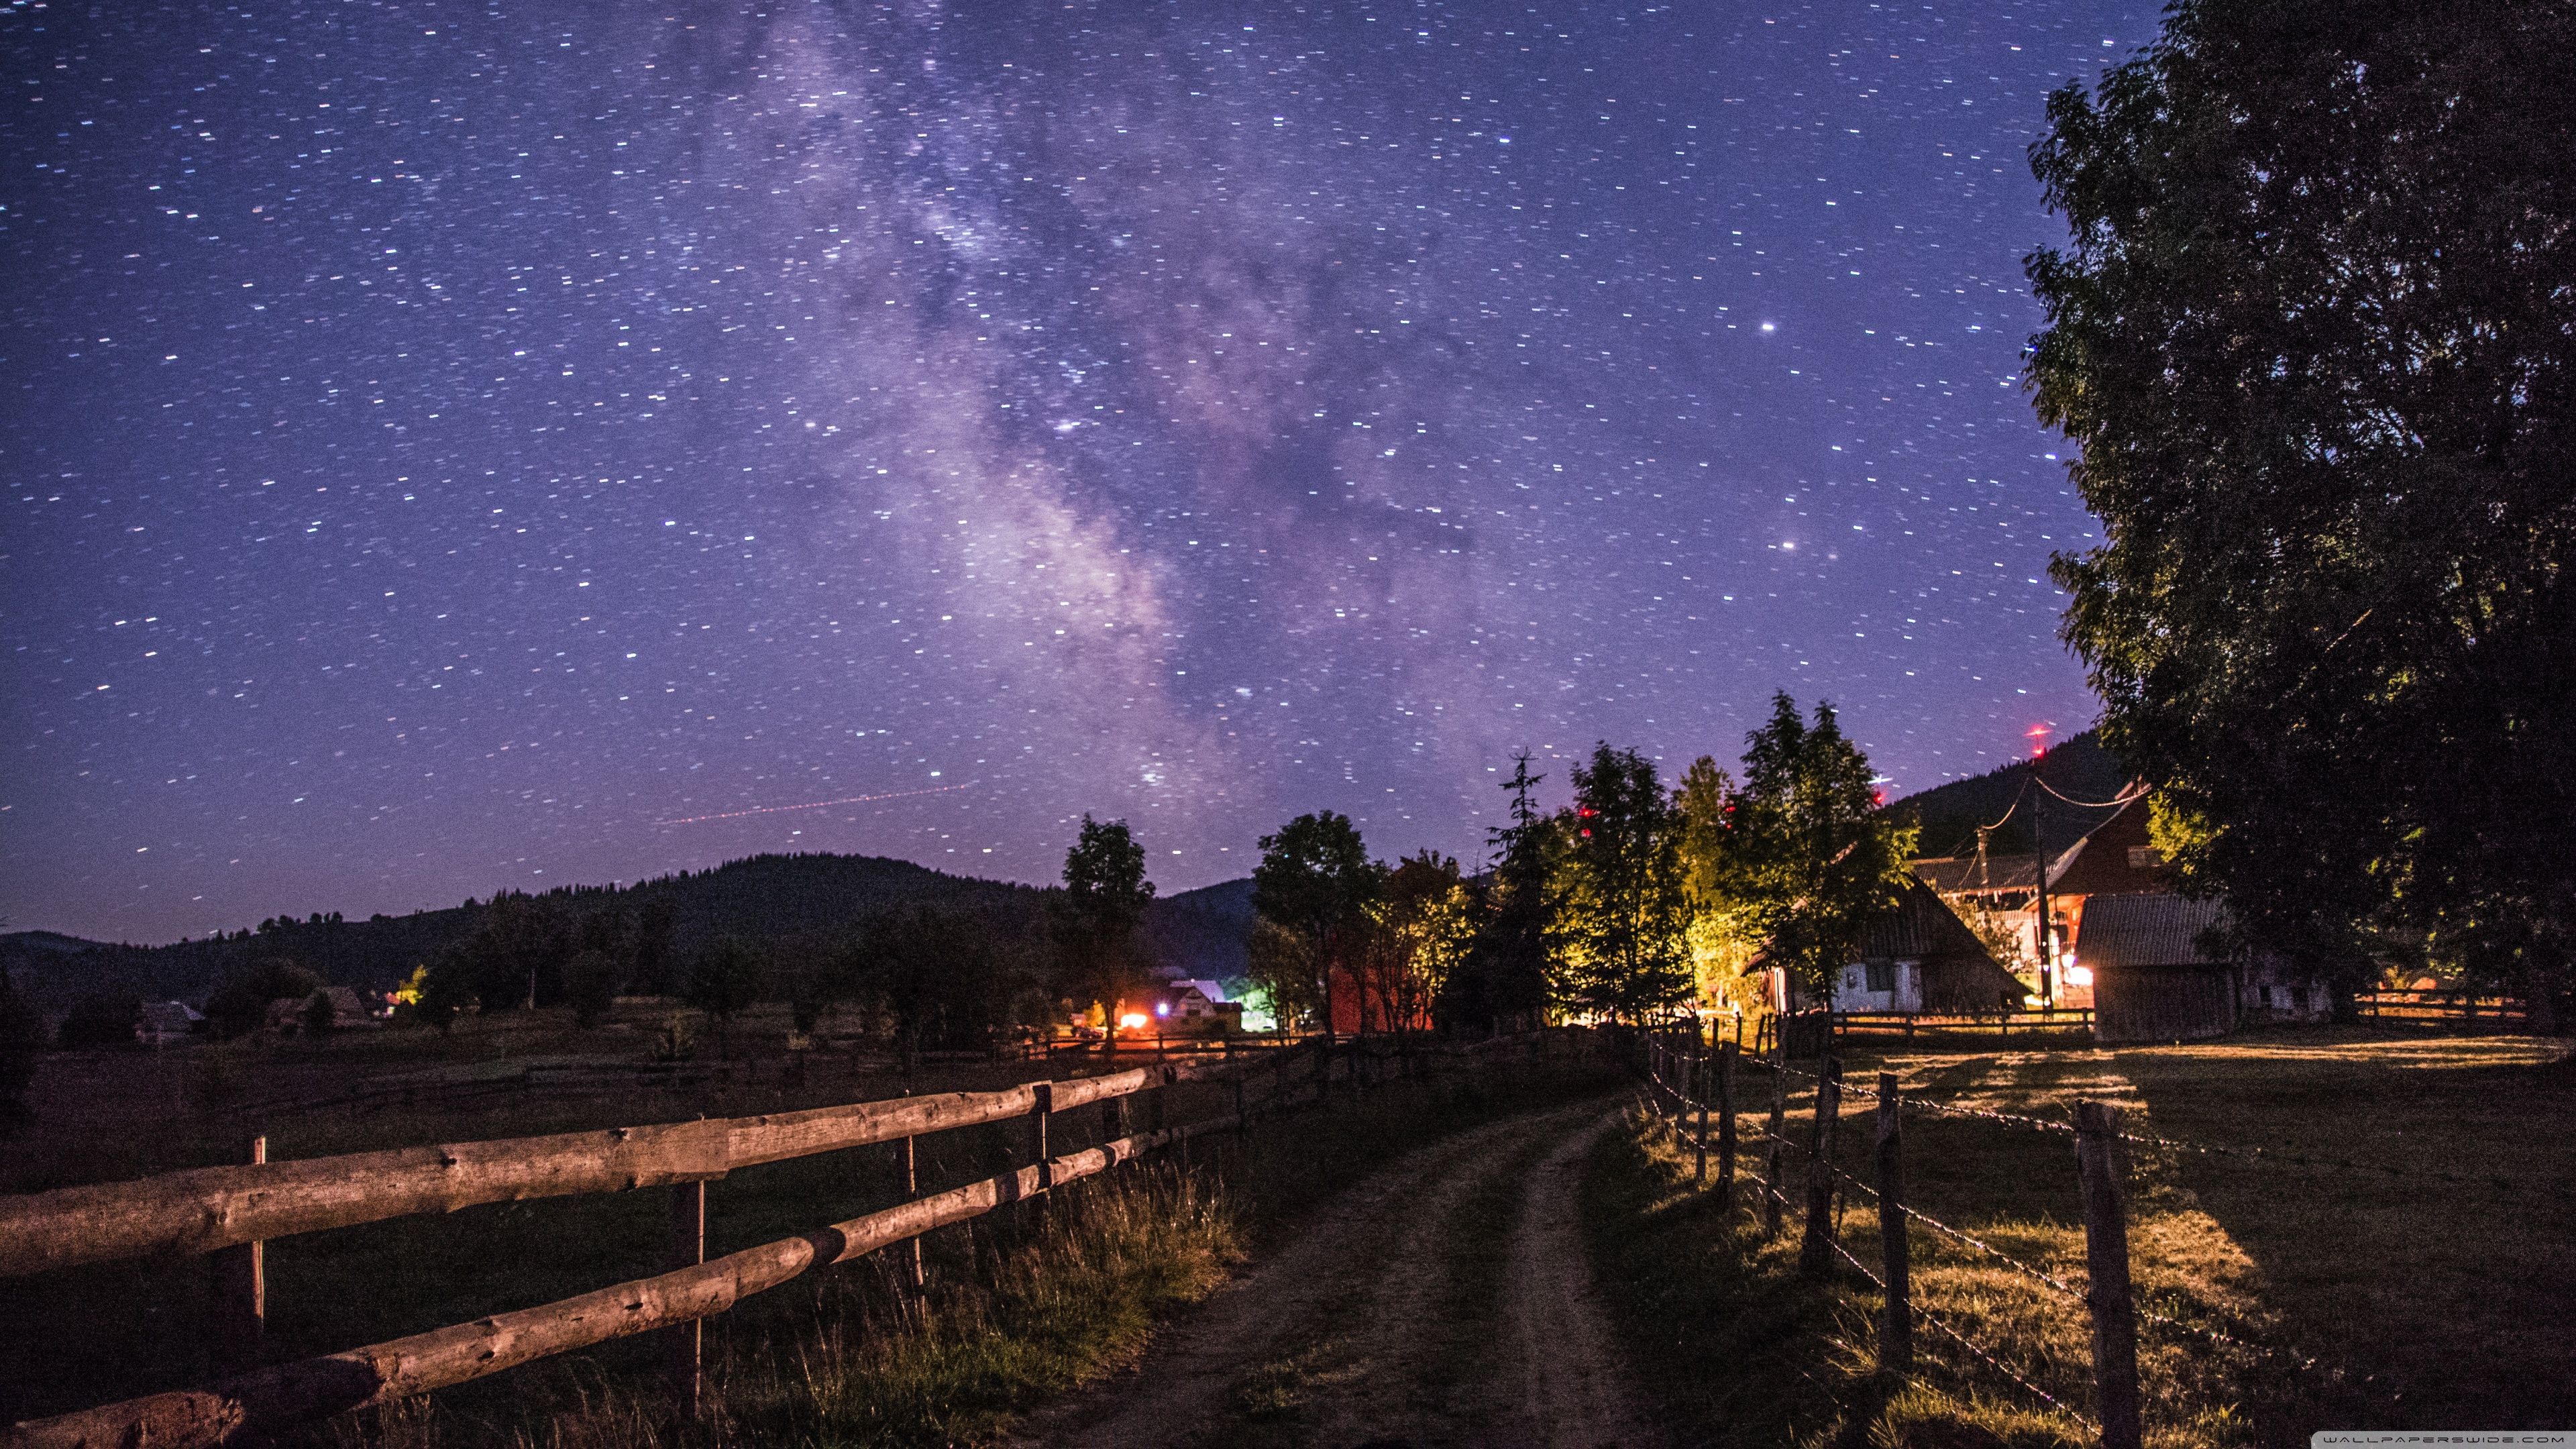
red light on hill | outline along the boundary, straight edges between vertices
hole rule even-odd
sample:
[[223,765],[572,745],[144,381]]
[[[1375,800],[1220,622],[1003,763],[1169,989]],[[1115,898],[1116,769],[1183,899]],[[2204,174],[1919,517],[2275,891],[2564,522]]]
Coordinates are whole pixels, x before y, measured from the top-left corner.
[[2043,756],[2047,749],[2049,736],[2053,733],[2053,726],[2043,723],[2031,726],[2025,733],[2025,737],[2030,741],[2032,758]]

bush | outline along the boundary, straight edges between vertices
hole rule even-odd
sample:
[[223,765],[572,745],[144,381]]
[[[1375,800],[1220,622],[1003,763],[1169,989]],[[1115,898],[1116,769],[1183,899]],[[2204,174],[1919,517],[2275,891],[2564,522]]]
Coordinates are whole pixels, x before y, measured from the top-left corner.
[[596,1026],[612,1010],[619,981],[615,962],[605,951],[590,949],[576,953],[564,968],[566,994],[580,1026]]
[[66,1048],[101,1047],[134,1043],[142,1012],[142,1001],[135,995],[110,991],[93,991],[78,998],[57,1030],[57,1043]]
[[205,1013],[211,1034],[226,1040],[248,1034],[263,1026],[270,1001],[282,999],[305,1000],[321,989],[323,983],[317,975],[294,961],[283,957],[264,960],[230,971],[209,998]]
[[31,1116],[24,1099],[42,1047],[43,1022],[31,1003],[16,989],[5,968],[0,968],[0,1128],[15,1126]]

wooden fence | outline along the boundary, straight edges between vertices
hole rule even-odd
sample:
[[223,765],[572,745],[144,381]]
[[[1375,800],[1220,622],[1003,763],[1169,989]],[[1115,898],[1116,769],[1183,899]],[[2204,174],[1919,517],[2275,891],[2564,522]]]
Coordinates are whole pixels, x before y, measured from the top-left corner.
[[[671,1330],[670,1376],[685,1408],[695,1407],[699,1321],[816,1268],[847,1261],[1099,1173],[1149,1150],[1211,1132],[1240,1130],[1261,1113],[1329,1098],[1336,1076],[1357,1083],[1403,1068],[1383,1047],[1354,1042],[1337,1053],[1314,1047],[1234,1061],[1156,1064],[1097,1076],[772,1114],[399,1149],[285,1162],[264,1161],[0,1198],[0,1278],[151,1255],[216,1254],[242,1371],[201,1388],[160,1393],[0,1429],[0,1449],[211,1446],[485,1377],[532,1360],[651,1330]],[[296,1362],[253,1367],[264,1302],[260,1244],[269,1239],[485,1204],[649,1188],[673,1188],[670,1270],[544,1305]],[[705,1185],[745,1167],[1015,1119],[1034,1123],[1036,1160],[1017,1170],[708,1261],[704,1259]],[[1128,1105],[1135,1096],[1188,1081],[1231,1086],[1228,1111],[1190,1124],[1130,1131]],[[1049,1154],[1048,1119],[1093,1103],[1110,1109],[1110,1140],[1082,1152]],[[1547,1056],[1549,1038],[1543,1034],[1458,1048],[1407,1050],[1414,1064],[1507,1051],[1517,1045]]]
[[1941,1013],[1806,1011],[1786,1015],[1770,1014],[1754,1020],[1750,1041],[1746,1040],[1745,1017],[1728,1018],[1737,1049],[1766,1059],[1783,1051],[1793,1059],[1810,1059],[1828,1053],[1836,1042],[1848,1039],[1920,1041],[1926,1043],[2058,1036],[2091,1040],[2095,1015],[2089,1008],[2054,1008],[2042,1010],[1977,1015]]
[[2517,1029],[2528,1026],[2528,1003],[2519,998],[2483,996],[2470,992],[2431,990],[2383,989],[2355,994],[2355,1010],[2366,1020],[2424,1024]]
[[[1821,1281],[1845,1264],[1879,1289],[1878,1350],[1881,1365],[1901,1372],[1911,1367],[1917,1322],[1950,1339],[2001,1378],[2085,1426],[2105,1449],[2140,1449],[2144,1429],[2137,1350],[2140,1325],[2270,1355],[2250,1331],[2183,1322],[2139,1303],[2131,1288],[2125,1147],[2132,1145],[2246,1161],[2368,1169],[2369,1164],[2339,1163],[2239,1146],[2182,1142],[2123,1131],[2120,1108],[2097,1100],[2075,1099],[2069,1119],[2052,1119],[1926,1100],[1904,1093],[1894,1072],[1881,1072],[1873,1089],[1844,1083],[1840,1059],[1828,1054],[1813,1073],[1740,1051],[1733,1040],[1705,1046],[1692,1037],[1657,1034],[1643,1044],[1649,1099],[1693,1160],[1697,1181],[1710,1184],[1711,1116],[1717,1117],[1715,1193],[1721,1206],[1732,1207],[1738,1164],[1739,1065],[1770,1073],[1767,1123],[1752,1129],[1761,1147],[1756,1188],[1766,1233],[1782,1231],[1784,1209],[1803,1206],[1800,1270]],[[1918,1112],[1976,1118],[2071,1140],[2086,1242],[2087,1280],[2075,1285],[1922,1211],[1907,1200],[1902,1142],[1905,1116]],[[1912,1229],[1917,1224],[2084,1306],[2090,1319],[2094,1418],[2087,1417],[2005,1363],[2001,1356],[1911,1300]],[[1875,1128],[1867,1179],[1837,1165],[1835,1142],[1847,1094],[1876,1102]],[[1841,1185],[1851,1187],[1875,1202],[1879,1224],[1877,1267],[1851,1252],[1839,1238],[1836,1201]],[[1792,1137],[1786,1115],[1792,1077],[1813,1082],[1816,1102],[1802,1143]],[[1788,1186],[1788,1155],[1805,1154],[1804,1183]]]

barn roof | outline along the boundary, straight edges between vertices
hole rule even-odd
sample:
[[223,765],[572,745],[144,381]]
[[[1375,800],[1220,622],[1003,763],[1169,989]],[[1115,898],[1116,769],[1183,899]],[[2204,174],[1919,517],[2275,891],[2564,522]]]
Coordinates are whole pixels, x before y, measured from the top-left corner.
[[1972,956],[1991,960],[1990,953],[1943,899],[1920,879],[1908,879],[1896,905],[1872,916],[1864,926],[1859,955],[1864,959],[1926,959],[1938,957]]
[[2198,941],[2203,932],[2227,919],[2224,900],[2194,899],[2163,893],[2093,894],[2085,903],[2075,950],[2080,963],[2093,968],[2214,964],[2220,959],[2203,952]]

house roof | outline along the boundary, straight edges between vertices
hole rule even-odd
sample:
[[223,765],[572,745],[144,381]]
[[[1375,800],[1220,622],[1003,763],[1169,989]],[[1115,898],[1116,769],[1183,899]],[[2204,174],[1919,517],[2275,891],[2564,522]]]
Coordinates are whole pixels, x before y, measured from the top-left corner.
[[[1981,860],[1974,856],[1919,858],[1908,863],[1913,873],[1936,891],[1944,895],[2029,893],[2035,885],[2037,857],[2032,855],[1988,856]],[[2085,841],[2079,840],[2051,859],[2047,878],[2054,891],[2084,849]]]
[[2228,917],[2224,900],[2185,898],[2171,893],[2100,893],[2087,898],[2075,947],[2078,961],[2093,968],[2215,964],[2219,959],[2200,950],[2199,936]]
[[1896,905],[1871,917],[1864,925],[1859,954],[1863,959],[1924,959],[1949,956],[1971,956],[1991,960],[1990,953],[1935,891],[1919,879],[1908,880]]

